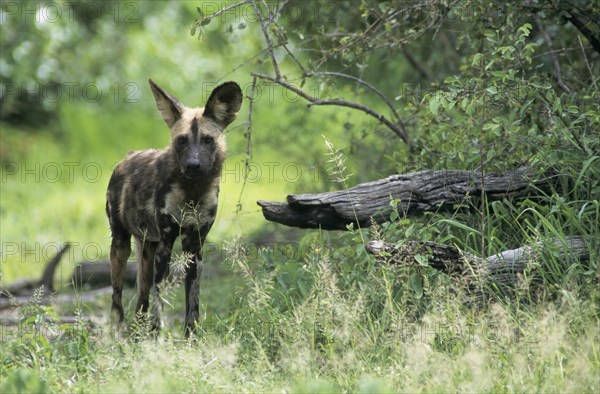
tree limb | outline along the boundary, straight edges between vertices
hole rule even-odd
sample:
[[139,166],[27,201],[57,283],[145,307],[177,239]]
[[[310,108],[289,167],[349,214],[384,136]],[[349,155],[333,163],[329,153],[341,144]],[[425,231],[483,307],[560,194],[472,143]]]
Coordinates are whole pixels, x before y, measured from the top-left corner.
[[309,77],[312,76],[334,76],[342,78],[350,79],[366,87],[372,91],[380,97],[386,104],[389,107],[400,126],[406,133],[405,128],[399,115],[393,106],[390,101],[381,91],[371,84],[359,78],[347,74],[336,72],[310,72],[310,71],[303,74]]
[[39,280],[24,279],[17,281],[9,286],[5,287],[0,286],[0,298],[5,297],[9,297],[17,295],[25,295],[30,296],[34,291],[36,289],[43,286],[47,294],[53,292],[54,288],[53,284],[55,271],[62,258],[69,248],[71,244],[65,243],[57,252],[56,254],[46,265],[43,273]]
[[322,100],[310,95],[293,85],[283,80],[260,73],[252,73],[251,76],[271,81],[280,85],[293,92],[309,102],[309,106],[316,105],[320,106],[325,105],[333,105],[352,108],[359,110],[377,119],[391,130],[407,144],[410,144],[406,131],[392,122],[383,115],[366,106],[361,104],[340,99],[326,99]]
[[590,261],[590,251],[584,239],[578,236],[571,236],[564,239],[554,239],[506,251],[484,258],[465,253],[456,247],[429,242],[410,241],[403,245],[396,245],[380,241],[371,241],[367,243],[366,248],[367,252],[376,256],[379,260],[397,264],[418,266],[415,255],[428,256],[428,266],[445,273],[456,279],[464,279],[471,301],[482,301],[487,299],[492,292],[499,293],[504,296],[511,296],[519,286],[519,280],[522,274],[545,254],[552,254],[552,259],[565,271],[574,263],[579,261],[584,263]]
[[267,45],[268,52],[271,59],[271,62],[273,66],[276,77],[278,80],[281,79],[281,75],[279,67],[277,62],[275,56],[273,49],[274,48],[269,34],[267,31],[262,15],[256,4],[254,0],[247,0],[252,6],[255,12],[258,21],[259,21],[264,38]]
[[502,173],[481,174],[476,172],[455,170],[425,171],[395,175],[382,179],[357,185],[346,190],[314,194],[293,194],[287,196],[287,202],[258,201],[267,220],[290,226],[305,228],[320,228],[326,230],[344,230],[350,224],[362,227],[369,227],[372,220],[379,223],[387,221],[394,208],[389,205],[392,200],[398,200],[396,208],[401,213],[407,215],[416,215],[428,211],[451,210],[457,204],[463,204],[484,195],[489,201],[528,196],[532,194],[531,186],[542,188],[550,185],[550,176],[544,176],[539,179],[534,179],[535,172],[530,168],[520,168],[512,172]]
[[560,63],[558,57],[554,51],[552,40],[549,34],[544,27],[540,17],[536,14],[534,17],[536,24],[540,30],[548,47],[550,50],[549,55],[552,60],[555,70],[555,77],[559,86],[560,86],[562,90],[569,94],[573,93],[570,88],[565,84],[562,78],[562,75]]
[[594,36],[593,32],[587,28],[587,26],[581,21],[576,13],[570,11],[570,16],[566,18],[569,22],[573,24],[580,32],[591,44],[596,51],[600,54],[600,39]]

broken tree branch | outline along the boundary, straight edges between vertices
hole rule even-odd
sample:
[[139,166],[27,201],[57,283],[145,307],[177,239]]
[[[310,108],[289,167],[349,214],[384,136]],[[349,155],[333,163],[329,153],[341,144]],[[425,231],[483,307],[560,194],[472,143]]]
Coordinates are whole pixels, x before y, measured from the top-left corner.
[[455,278],[465,279],[468,292],[474,301],[481,301],[486,299],[492,290],[508,297],[518,288],[519,277],[536,262],[545,254],[552,254],[553,261],[557,262],[562,269],[566,270],[575,262],[586,262],[590,260],[590,256],[588,246],[583,238],[578,236],[573,236],[562,239],[555,239],[505,251],[495,255],[484,258],[465,253],[456,247],[429,242],[410,241],[403,245],[396,245],[379,241],[371,241],[367,243],[366,248],[367,252],[376,256],[379,260],[386,261],[392,264],[398,264],[418,266],[419,264],[415,259],[416,254],[428,256],[428,265]]
[[9,286],[5,287],[0,287],[0,297],[6,297],[22,295],[30,296],[39,287],[44,286],[46,293],[52,293],[54,290],[53,281],[54,283],[54,276],[56,269],[62,258],[69,248],[71,244],[65,243],[57,252],[55,256],[48,262],[40,279],[38,280],[25,279],[17,281]]
[[539,179],[534,179],[535,174],[532,168],[520,168],[512,172],[485,174],[458,170],[422,171],[413,173],[393,175],[387,178],[357,185],[346,190],[314,194],[295,194],[287,196],[287,202],[257,201],[258,205],[262,207],[264,217],[268,220],[290,226],[304,228],[320,228],[326,230],[344,230],[350,224],[368,227],[371,223],[371,218],[376,222],[381,223],[387,221],[394,208],[389,204],[393,200],[399,200],[397,207],[398,211],[406,215],[414,215],[429,211],[450,210],[454,205],[467,203],[483,194],[489,201],[528,196],[532,193],[531,186],[544,187],[550,185],[550,176],[544,176]]
[[[84,262],[79,263],[75,268],[70,281],[74,285],[75,289],[88,288],[97,288],[111,285],[110,265],[109,261],[103,260],[102,261]],[[127,263],[125,266],[125,271],[123,281],[126,286],[134,287],[137,277],[137,263]]]
[[[60,294],[50,295],[44,294],[46,295],[37,301],[41,304],[62,304],[67,303],[90,302],[94,301],[99,297],[103,295],[110,294],[113,288],[109,286],[98,289],[82,292],[70,294]],[[0,298],[0,310],[10,308],[21,305],[29,304],[31,301],[31,296],[16,296],[18,297],[4,298]]]

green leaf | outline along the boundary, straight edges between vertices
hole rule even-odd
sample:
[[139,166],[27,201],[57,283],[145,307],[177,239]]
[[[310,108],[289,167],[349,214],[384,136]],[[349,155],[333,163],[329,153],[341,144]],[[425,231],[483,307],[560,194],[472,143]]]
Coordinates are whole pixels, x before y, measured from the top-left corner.
[[446,223],[452,226],[466,231],[472,233],[479,235],[481,235],[481,232],[458,221],[453,219],[442,219],[441,218],[440,223]]
[[519,35],[519,37],[525,37],[529,36],[531,29],[532,31],[532,26],[530,23],[526,23],[518,29],[518,32],[522,34]]
[[485,123],[483,126],[483,130],[491,130],[493,131],[499,128],[500,126],[499,124],[493,123]]
[[415,298],[420,299],[423,295],[423,286],[422,279],[419,273],[420,272],[415,271],[410,275],[409,280],[409,287],[413,292]]
[[558,114],[562,114],[562,106],[560,97],[556,97],[555,102],[554,100],[553,109],[552,107],[553,112],[557,112]]
[[431,112],[434,116],[437,116],[438,109],[440,105],[440,100],[436,97],[432,97],[429,103],[429,108]]
[[416,254],[414,257],[418,264],[422,266],[428,266],[428,257],[424,255],[420,254]]
[[443,108],[447,111],[448,111],[452,110],[456,103],[456,101],[453,97],[452,99],[446,100],[443,103]]
[[469,104],[470,102],[467,98],[463,98],[460,102],[460,108],[463,110],[465,110]]
[[391,33],[392,31],[392,27],[390,19],[389,21],[388,19],[385,23],[385,29],[387,33]]

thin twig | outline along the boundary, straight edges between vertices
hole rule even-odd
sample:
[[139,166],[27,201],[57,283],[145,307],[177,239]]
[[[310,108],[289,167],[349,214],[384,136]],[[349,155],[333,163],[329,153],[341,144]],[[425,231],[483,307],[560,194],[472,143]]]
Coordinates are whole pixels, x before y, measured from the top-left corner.
[[278,78],[259,73],[252,73],[251,76],[268,80],[280,85],[295,93],[309,102],[309,106],[314,106],[334,105],[343,107],[347,107],[359,110],[377,119],[391,130],[407,144],[410,145],[407,133],[401,124],[399,127],[381,114],[366,106],[361,104],[340,99],[321,100],[308,94],[302,90],[291,84]]
[[247,129],[245,135],[247,139],[246,151],[245,152],[246,156],[244,164],[243,181],[238,200],[236,204],[236,213],[240,212],[242,208],[241,200],[244,192],[250,170],[251,151],[252,131],[252,118],[253,106],[257,77],[253,77],[253,79],[250,92],[247,98],[249,103],[247,126]]
[[238,7],[247,3],[249,1],[245,0],[244,0],[226,7],[218,11],[211,15],[204,17],[203,20],[211,20],[216,17],[217,17],[230,10]]
[[411,53],[407,51],[405,47],[403,46],[402,45],[401,51],[410,64],[414,67],[421,76],[421,77],[426,79],[431,81],[431,77],[428,71],[420,64],[417,61]]
[[280,5],[276,5],[275,9],[271,15],[270,19],[269,20],[266,24],[266,26],[268,26],[272,23],[274,23],[275,19],[279,16],[281,11],[284,7],[289,1],[290,0],[284,0]]
[[287,44],[283,43],[285,44],[281,44],[284,49],[290,57],[301,70],[303,74],[307,74],[305,73],[307,72],[305,68],[296,57],[289,49],[287,46]]
[[381,91],[371,84],[359,78],[347,74],[336,72],[306,72],[305,75],[308,76],[334,76],[338,77],[352,80],[368,88],[376,94],[385,102],[392,112],[398,123],[402,124],[402,120],[390,101]]
[[555,71],[555,77],[559,86],[567,93],[570,94],[572,93],[571,89],[565,84],[562,78],[561,66],[557,55],[553,52],[554,48],[551,37],[544,27],[540,18],[538,15],[535,15],[534,19],[543,36],[547,46],[551,50],[550,57],[554,65]]
[[254,0],[247,0],[252,6],[254,10],[261,27],[265,40],[274,70],[276,76],[278,80],[281,79],[281,74],[275,56],[273,49],[273,45],[270,37],[268,33],[261,13]]
[[[256,59],[263,55],[267,51],[266,47],[265,49],[262,49],[254,54],[253,55],[237,65],[228,72],[222,75],[221,76],[216,82],[219,82],[224,80],[229,76],[233,74],[244,67],[250,64]],[[229,132],[232,128],[231,126],[227,128],[225,132]]]
[[271,10],[269,6],[265,0],[260,0],[267,11],[269,16],[268,18],[268,22],[265,25],[265,27],[269,25],[274,19],[275,15],[275,12],[271,12]]
[[583,56],[589,73],[590,73],[590,77],[593,84],[596,90],[598,91],[598,87],[593,73],[586,54],[580,37],[578,36],[579,45],[580,45]]
[[[557,115],[556,116],[569,132],[573,138],[579,148],[584,152],[589,155],[590,153],[584,144],[577,135],[571,125],[567,123],[563,116]],[[551,109],[552,103],[546,98],[544,94],[537,94],[546,104],[547,111],[550,113],[554,113]]]

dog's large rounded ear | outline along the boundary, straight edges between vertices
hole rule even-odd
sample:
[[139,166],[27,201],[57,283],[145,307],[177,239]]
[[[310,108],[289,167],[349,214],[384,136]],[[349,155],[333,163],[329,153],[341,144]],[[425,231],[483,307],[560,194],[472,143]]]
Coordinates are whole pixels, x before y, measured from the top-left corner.
[[210,118],[217,122],[220,126],[224,128],[232,122],[235,118],[242,105],[243,97],[242,91],[239,85],[234,82],[226,82],[214,88],[205,106],[203,116]]
[[156,104],[158,110],[162,118],[170,128],[176,121],[180,119],[184,110],[184,106],[180,103],[178,99],[168,93],[161,88],[150,79],[148,81],[150,85]]

